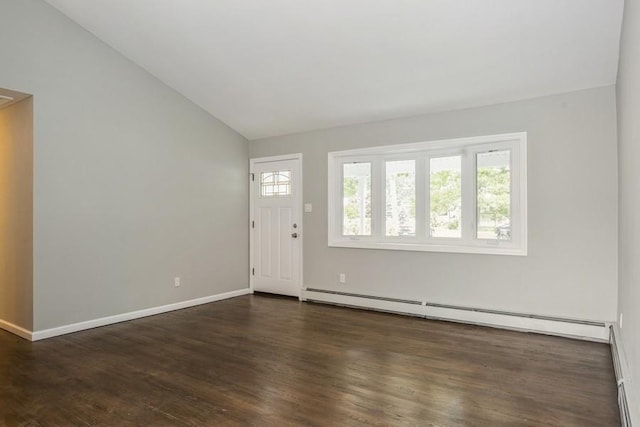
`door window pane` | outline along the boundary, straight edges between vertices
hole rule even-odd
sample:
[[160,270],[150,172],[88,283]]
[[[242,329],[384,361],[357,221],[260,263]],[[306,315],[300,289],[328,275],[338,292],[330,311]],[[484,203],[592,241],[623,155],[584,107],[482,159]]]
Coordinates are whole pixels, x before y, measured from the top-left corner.
[[510,160],[511,154],[509,150],[478,153],[476,158],[477,172],[477,239],[511,240],[511,185]]
[[416,220],[416,215],[415,208],[416,202],[415,179],[415,160],[404,160],[400,161],[386,161],[386,236],[415,236]]
[[286,196],[291,194],[291,170],[282,170],[284,171],[262,172],[260,177],[261,189],[261,196],[265,197]]
[[462,196],[461,173],[461,156],[430,158],[430,212],[429,214],[430,236],[434,237],[457,238],[461,238],[461,212]]
[[348,236],[371,235],[371,163],[365,162],[359,163],[344,163],[343,168],[343,235]]

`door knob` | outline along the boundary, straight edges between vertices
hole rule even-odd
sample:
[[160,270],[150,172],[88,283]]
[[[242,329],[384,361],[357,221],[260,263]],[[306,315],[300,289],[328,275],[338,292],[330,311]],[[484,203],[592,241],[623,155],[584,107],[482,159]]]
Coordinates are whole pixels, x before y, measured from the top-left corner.
[[293,238],[297,238],[298,236],[298,234],[294,232],[294,233],[291,234],[292,239]]

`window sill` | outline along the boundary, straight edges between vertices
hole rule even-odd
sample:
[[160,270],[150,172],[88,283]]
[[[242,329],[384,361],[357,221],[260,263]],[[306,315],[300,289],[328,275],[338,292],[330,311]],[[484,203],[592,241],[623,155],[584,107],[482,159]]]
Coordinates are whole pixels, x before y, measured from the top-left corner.
[[487,243],[486,245],[446,245],[434,243],[423,243],[379,242],[351,240],[335,240],[328,243],[328,247],[354,248],[365,249],[388,250],[399,250],[408,251],[431,252],[456,253],[473,254],[501,255],[522,256],[527,256],[527,248],[500,246],[496,244]]

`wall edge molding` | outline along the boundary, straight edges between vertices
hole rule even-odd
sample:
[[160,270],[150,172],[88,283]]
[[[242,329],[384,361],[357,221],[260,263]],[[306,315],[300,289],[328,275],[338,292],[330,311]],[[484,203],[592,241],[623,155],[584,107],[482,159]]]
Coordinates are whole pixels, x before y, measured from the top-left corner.
[[20,337],[31,341],[33,332],[7,321],[0,319],[0,329],[4,330]]
[[32,332],[30,338],[25,338],[33,341],[37,341],[71,333],[136,319],[155,315],[191,307],[249,294],[252,292],[249,288],[242,289],[204,297],[144,309],[75,323],[47,329]]

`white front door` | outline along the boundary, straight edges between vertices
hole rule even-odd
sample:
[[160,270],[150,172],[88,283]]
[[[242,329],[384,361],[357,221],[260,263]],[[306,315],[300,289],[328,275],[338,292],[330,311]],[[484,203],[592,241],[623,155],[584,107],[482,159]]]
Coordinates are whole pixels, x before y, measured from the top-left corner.
[[251,219],[252,223],[251,258],[252,264],[251,269],[253,289],[257,291],[295,296],[299,297],[301,289],[300,278],[300,266],[302,245],[301,240],[302,233],[300,212],[301,190],[301,159],[299,155],[288,157],[252,159],[252,206]]

